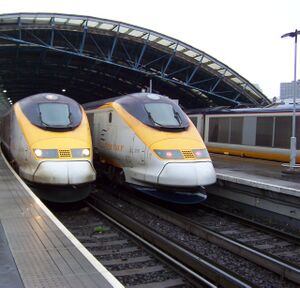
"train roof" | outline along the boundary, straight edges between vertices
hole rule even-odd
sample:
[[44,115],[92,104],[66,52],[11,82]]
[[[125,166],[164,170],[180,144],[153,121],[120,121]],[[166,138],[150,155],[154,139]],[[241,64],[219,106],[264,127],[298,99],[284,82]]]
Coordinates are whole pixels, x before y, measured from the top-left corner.
[[[188,115],[197,114],[239,114],[244,113],[242,114],[253,113],[266,113],[287,112],[292,112],[293,110],[293,103],[273,103],[269,105],[261,108],[241,108],[231,109],[227,107],[222,106],[218,107],[207,108],[201,109],[192,109],[185,111]],[[296,103],[296,111],[300,113],[300,103]]]
[[19,103],[22,105],[28,105],[33,103],[42,102],[40,101],[47,102],[66,103],[70,104],[70,103],[79,105],[75,100],[71,98],[60,94],[52,93],[40,93],[38,94],[32,95],[22,99],[15,103]]
[[141,92],[139,93],[134,93],[112,98],[104,99],[83,104],[83,106],[85,110],[89,110],[96,109],[105,104],[112,102],[117,102],[122,103],[130,101],[130,102],[136,100],[142,101],[154,99],[153,100],[165,99],[163,100],[169,99],[169,101],[175,101],[170,98],[169,97],[153,93],[145,92]]

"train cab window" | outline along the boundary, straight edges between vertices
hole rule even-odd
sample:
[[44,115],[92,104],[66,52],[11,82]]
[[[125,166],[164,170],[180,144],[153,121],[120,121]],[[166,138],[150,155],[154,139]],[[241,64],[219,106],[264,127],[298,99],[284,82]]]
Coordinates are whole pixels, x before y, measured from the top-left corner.
[[109,112],[108,119],[109,123],[112,123],[112,112]]
[[272,147],[273,141],[273,117],[257,117],[256,136],[256,145],[259,146]]
[[146,104],[145,105],[145,110],[147,111],[149,118],[153,121],[155,125],[165,127],[180,127],[182,121],[178,113],[173,109],[172,105],[171,105],[167,103],[148,103]]
[[131,95],[127,97],[123,97],[119,98],[116,102],[124,108],[127,112],[147,126],[160,130],[172,132],[176,132],[188,129],[190,123],[188,117],[182,110],[179,105],[167,97],[155,94],[140,93],[136,93]]
[[44,125],[48,127],[66,127],[71,124],[70,123],[70,113],[69,108],[67,104],[59,103],[41,103],[37,106],[39,106],[39,111],[41,120]]

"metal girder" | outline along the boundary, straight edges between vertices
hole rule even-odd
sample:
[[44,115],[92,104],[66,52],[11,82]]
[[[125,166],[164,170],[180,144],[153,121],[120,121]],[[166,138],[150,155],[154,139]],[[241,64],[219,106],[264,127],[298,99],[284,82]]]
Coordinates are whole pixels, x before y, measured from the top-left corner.
[[[98,69],[104,65],[108,65],[118,73],[122,74],[122,78],[126,75],[139,73],[144,80],[149,76],[156,80],[156,86],[160,83],[172,90],[174,86],[187,92],[186,94],[204,101],[201,95],[205,95],[209,98],[206,104],[212,102],[216,105],[226,103],[232,106],[238,105],[242,103],[259,105],[266,104],[269,100],[248,81],[224,64],[205,53],[177,40],[156,32],[129,24],[108,20],[83,16],[47,13],[21,13],[17,14],[0,15],[0,49],[9,43],[14,44],[21,49],[45,49],[50,50],[61,55],[70,56],[69,60],[76,57],[76,64],[71,65],[79,65],[77,61],[92,61],[93,69]],[[135,82],[136,87],[140,87],[140,83]],[[118,80],[111,77],[110,81],[118,81]],[[186,103],[190,103],[189,99],[185,99]],[[111,82],[112,87],[117,85]],[[41,58],[41,66],[44,58]],[[66,69],[70,69],[67,64]]]

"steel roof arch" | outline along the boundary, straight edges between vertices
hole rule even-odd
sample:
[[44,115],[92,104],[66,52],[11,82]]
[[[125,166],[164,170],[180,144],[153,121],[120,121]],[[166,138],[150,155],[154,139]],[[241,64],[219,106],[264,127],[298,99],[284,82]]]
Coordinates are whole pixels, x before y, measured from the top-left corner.
[[[64,55],[64,62],[69,56],[73,65],[67,63],[67,70],[76,69],[79,76],[74,81],[84,77],[83,83],[90,84],[83,74],[101,73],[111,80],[113,79],[113,88],[109,87],[109,80],[104,85],[113,96],[119,95],[126,91],[134,92],[145,86],[145,79],[150,78],[156,80],[159,85],[158,93],[164,93],[169,89],[173,92],[177,89],[182,96],[185,91],[187,95],[182,97],[183,106],[191,109],[195,105],[201,106],[226,105],[232,107],[241,105],[256,106],[262,106],[270,103],[269,99],[259,90],[247,80],[228,66],[208,54],[185,43],[152,30],[117,21],[86,16],[50,13],[18,13],[0,15],[0,49],[6,56],[12,47],[15,54],[21,54],[20,50],[34,52],[42,58],[43,53],[49,55],[45,50],[52,51],[51,57],[59,62],[60,55]],[[78,59],[85,59],[89,64],[84,67]],[[64,71],[60,77],[70,77],[71,73]],[[98,71],[96,67],[104,65],[105,69]],[[115,70],[119,73],[119,77],[115,77]],[[0,87],[1,85],[1,76],[5,78],[0,72]],[[93,82],[98,78],[92,76]],[[13,68],[11,65],[7,64],[8,68]],[[78,102],[85,102],[85,98],[80,101]],[[5,62],[0,56],[0,61]],[[32,56],[29,61],[34,61]],[[61,69],[56,69],[58,74]],[[46,66],[52,66],[48,62]],[[173,94],[169,96],[176,98]],[[17,72],[23,75],[22,71]]]

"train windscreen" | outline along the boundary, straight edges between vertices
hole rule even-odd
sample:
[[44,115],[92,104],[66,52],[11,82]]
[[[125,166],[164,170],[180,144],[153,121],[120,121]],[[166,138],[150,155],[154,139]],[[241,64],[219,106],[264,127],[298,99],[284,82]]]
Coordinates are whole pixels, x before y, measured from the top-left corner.
[[156,94],[144,93],[136,93],[138,94],[133,94],[122,97],[116,101],[118,103],[129,113],[137,119],[143,123],[151,127],[161,130],[165,130],[173,132],[185,130],[189,127],[189,120],[187,116],[176,103],[167,97]]
[[157,125],[161,126],[165,126],[180,127],[182,121],[179,115],[173,108],[170,104],[164,103],[147,103],[146,105],[145,103],[145,108],[151,120]]
[[62,132],[74,129],[79,126],[82,120],[82,111],[80,105],[72,99],[63,95],[55,94],[41,93],[23,99],[18,102],[22,111],[29,121],[34,125],[42,129],[47,130],[54,131],[58,131]]
[[71,114],[69,110],[69,106],[67,104],[59,103],[40,103],[39,106],[41,121],[44,125],[51,127],[67,127],[71,124],[70,119]]

